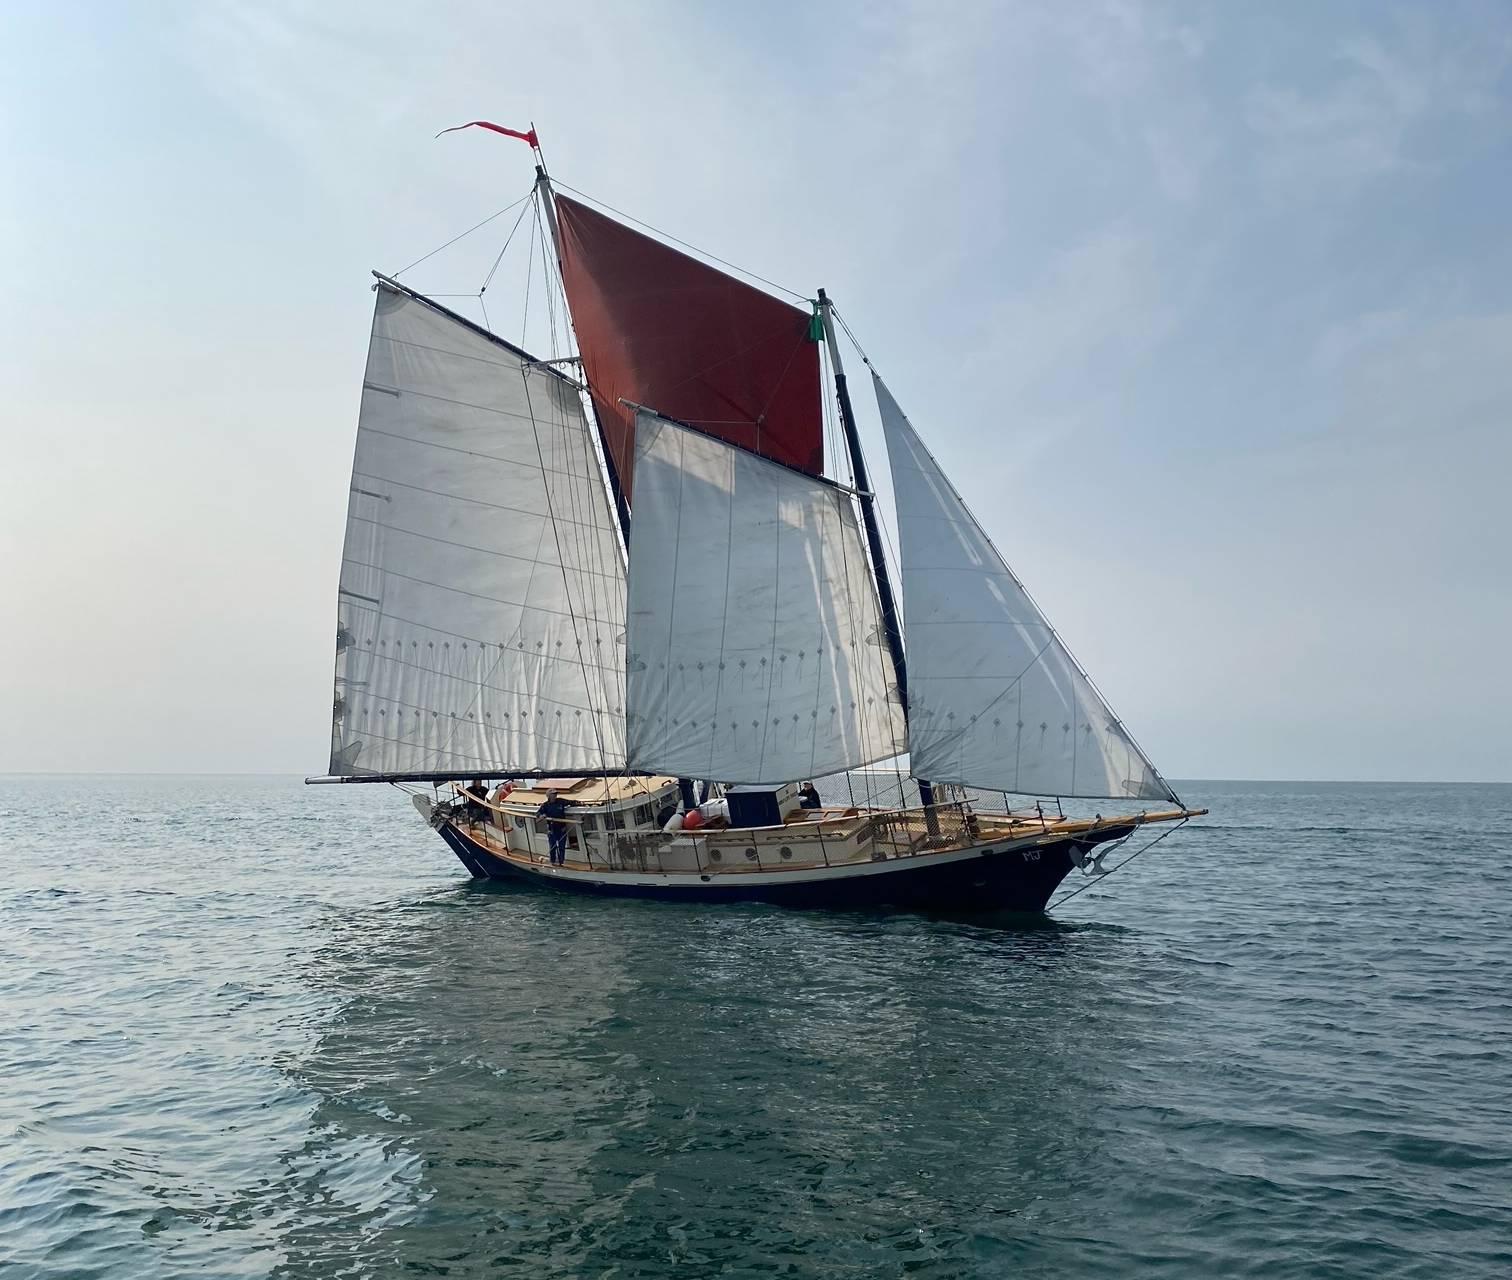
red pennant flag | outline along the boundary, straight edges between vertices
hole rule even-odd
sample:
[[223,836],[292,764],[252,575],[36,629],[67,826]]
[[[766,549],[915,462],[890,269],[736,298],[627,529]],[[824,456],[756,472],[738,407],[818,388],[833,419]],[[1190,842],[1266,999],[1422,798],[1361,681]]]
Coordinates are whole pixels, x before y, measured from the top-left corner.
[[527,132],[516,131],[487,121],[473,121],[463,125],[445,129],[435,136],[439,137],[446,132],[452,132],[471,127],[481,127],[497,133],[525,141],[534,149],[538,149],[538,139],[533,127]]

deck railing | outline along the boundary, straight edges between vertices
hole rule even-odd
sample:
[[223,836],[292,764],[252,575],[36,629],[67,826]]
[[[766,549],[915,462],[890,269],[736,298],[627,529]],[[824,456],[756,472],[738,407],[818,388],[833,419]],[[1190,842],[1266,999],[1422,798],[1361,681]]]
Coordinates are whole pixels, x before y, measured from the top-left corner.
[[[905,857],[967,844],[978,837],[977,822],[968,802],[948,802],[926,808],[919,807],[860,816],[852,821],[862,823],[826,841],[821,827],[817,832],[820,858],[824,866],[833,865],[831,845],[845,845],[841,861],[855,861],[855,849],[870,851],[870,857]],[[771,870],[795,865],[788,859],[779,860],[778,850],[762,842],[739,843],[739,830],[719,828],[708,833],[708,837],[727,837],[717,840],[717,853],[704,833],[613,832],[612,858],[622,869],[655,872],[671,870],[707,873],[736,870]],[[663,857],[675,847],[679,855],[675,867],[666,867]],[[799,865],[810,865],[813,859],[806,859]],[[686,862],[691,851],[693,866]]]
[[969,804],[964,801],[952,801],[931,806],[898,810],[873,816],[869,819],[874,846],[894,856],[908,856],[922,852],[930,852],[968,843],[977,837],[977,822]]
[[[592,868],[665,874],[670,872],[713,874],[728,871],[762,871],[814,865],[815,859],[780,859],[778,849],[761,841],[740,842],[740,829],[723,828],[686,832],[608,830],[594,833],[593,843],[603,842],[595,854],[578,818],[558,819],[575,830],[578,837],[568,848]],[[952,801],[933,805],[857,815],[826,841],[822,826],[808,829],[819,837],[804,842],[819,845],[819,862],[826,866],[857,861],[857,855],[877,859],[906,857],[968,845],[980,837],[977,820],[968,801]],[[528,811],[489,804],[485,806],[457,806],[450,818],[482,843],[489,841],[477,809],[485,808],[501,815],[525,816]],[[531,854],[531,861],[544,861],[544,854]],[[809,835],[800,824],[793,833]],[[715,849],[710,847],[710,837],[716,837]]]

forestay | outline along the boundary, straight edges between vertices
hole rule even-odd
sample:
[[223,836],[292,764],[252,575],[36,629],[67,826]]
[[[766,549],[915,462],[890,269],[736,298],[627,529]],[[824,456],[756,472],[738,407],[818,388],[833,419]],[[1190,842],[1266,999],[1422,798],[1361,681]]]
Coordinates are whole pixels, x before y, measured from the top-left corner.
[[914,776],[1021,794],[1175,800],[1174,794],[1120,724],[996,550],[923,445],[882,381],[873,376],[889,453],[898,515],[909,691],[908,747]]
[[340,583],[331,775],[617,768],[623,765],[623,663],[624,571],[617,535],[575,384],[432,304],[380,284],[363,392]]
[[627,754],[631,769],[739,783],[778,783],[835,773],[900,753],[905,732],[893,668],[883,638],[878,605],[850,494],[843,490],[642,410],[635,424],[635,512],[631,528],[627,646]]

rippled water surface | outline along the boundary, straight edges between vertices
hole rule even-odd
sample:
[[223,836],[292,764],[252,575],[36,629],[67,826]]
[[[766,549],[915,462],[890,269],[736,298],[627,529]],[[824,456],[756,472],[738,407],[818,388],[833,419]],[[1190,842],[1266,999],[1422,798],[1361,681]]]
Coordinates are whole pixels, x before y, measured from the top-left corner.
[[306,789],[289,779],[0,779],[0,1274],[11,1276],[1162,1276],[1508,1277],[1512,1269],[1512,788],[1192,783],[1186,790],[1215,812],[1061,908],[1056,925],[1002,927],[910,917],[587,901],[474,886],[401,795],[379,787]]

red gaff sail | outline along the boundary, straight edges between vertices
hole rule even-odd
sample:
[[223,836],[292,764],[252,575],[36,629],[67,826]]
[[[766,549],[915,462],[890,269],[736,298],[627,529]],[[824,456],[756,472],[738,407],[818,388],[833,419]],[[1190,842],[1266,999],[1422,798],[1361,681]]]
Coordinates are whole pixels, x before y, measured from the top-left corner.
[[563,280],[589,385],[621,485],[628,491],[633,455],[634,414],[618,401],[634,401],[750,451],[819,476],[823,469],[823,435],[818,346],[810,340],[810,314],[567,198],[556,197]]

